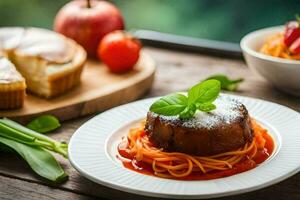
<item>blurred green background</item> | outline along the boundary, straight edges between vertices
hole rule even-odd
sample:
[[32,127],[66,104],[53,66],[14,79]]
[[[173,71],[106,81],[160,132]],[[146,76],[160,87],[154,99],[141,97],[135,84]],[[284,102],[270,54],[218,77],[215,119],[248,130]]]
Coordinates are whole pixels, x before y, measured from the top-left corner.
[[[293,18],[296,13],[300,13],[300,2],[297,0],[253,0],[249,1],[243,0],[112,0],[118,6],[125,17],[127,29],[146,29],[188,36],[234,42],[238,42],[244,34],[253,30],[264,27],[282,24]],[[0,0],[0,26],[34,26],[48,28],[52,29],[53,19],[57,12],[69,0]]]

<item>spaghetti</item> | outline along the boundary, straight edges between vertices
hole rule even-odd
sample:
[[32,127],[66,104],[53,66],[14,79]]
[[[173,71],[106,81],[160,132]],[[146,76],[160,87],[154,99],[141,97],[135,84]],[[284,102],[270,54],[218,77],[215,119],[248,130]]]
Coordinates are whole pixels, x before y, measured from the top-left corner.
[[[147,134],[144,130],[144,121],[138,128],[132,128],[127,136],[119,146],[120,159],[122,160],[125,167],[130,168],[136,171],[142,172],[165,178],[186,179],[209,179],[227,176],[254,168],[258,164],[266,159],[273,152],[273,145],[271,137],[267,135],[267,131],[264,129],[253,120],[252,121],[255,135],[252,141],[241,148],[234,151],[227,152],[211,156],[195,156],[183,153],[173,152],[165,152],[161,149],[157,148],[150,142]],[[211,174],[221,172],[222,172],[213,176]],[[265,149],[266,145],[270,148]]]
[[293,54],[289,51],[288,47],[284,44],[284,35],[283,33],[279,33],[268,37],[260,50],[260,52],[265,54],[268,55],[281,58],[291,59],[296,60],[300,60],[300,54]]

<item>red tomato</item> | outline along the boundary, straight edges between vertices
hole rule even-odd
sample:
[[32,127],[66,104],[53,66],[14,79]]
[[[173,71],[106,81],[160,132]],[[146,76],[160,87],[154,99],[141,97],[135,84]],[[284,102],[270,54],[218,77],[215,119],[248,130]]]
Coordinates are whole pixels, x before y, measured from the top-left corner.
[[300,32],[299,23],[296,21],[292,21],[287,23],[284,35],[284,42],[288,47],[292,45],[292,44],[296,39],[300,37]]
[[122,73],[131,70],[138,61],[141,47],[141,43],[130,35],[121,31],[115,31],[106,35],[101,41],[98,47],[98,56],[108,67],[112,72],[117,73]]
[[300,37],[299,37],[290,45],[289,49],[292,54],[300,54]]

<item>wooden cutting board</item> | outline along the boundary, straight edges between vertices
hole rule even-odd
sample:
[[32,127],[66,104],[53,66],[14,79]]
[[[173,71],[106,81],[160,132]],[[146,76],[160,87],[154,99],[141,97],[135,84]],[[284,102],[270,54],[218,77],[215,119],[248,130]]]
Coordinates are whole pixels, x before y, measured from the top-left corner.
[[145,92],[149,90],[154,80],[155,66],[155,62],[150,56],[143,52],[141,55],[140,59],[133,71],[119,75],[111,73],[109,71],[103,64],[95,60],[88,60],[84,69],[81,79],[82,80],[80,85],[66,94],[53,99],[48,100],[29,94],[27,94],[23,108],[15,110],[0,111],[0,117],[7,117],[22,122],[27,122],[33,118],[42,114],[51,114],[56,116],[62,121],[102,111],[134,100],[142,96]]

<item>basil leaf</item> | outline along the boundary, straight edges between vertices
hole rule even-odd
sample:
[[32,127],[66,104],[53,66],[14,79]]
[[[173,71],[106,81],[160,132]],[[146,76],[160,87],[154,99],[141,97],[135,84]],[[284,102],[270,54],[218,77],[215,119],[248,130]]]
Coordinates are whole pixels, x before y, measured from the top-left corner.
[[217,74],[217,75],[210,76],[210,77],[205,80],[207,80],[214,79],[220,81],[221,85],[221,88],[224,90],[232,91],[236,91],[239,85],[239,83],[243,82],[244,80],[243,78],[237,79],[230,79],[226,76],[221,74]]
[[57,118],[51,115],[44,115],[40,116],[31,121],[28,125],[27,123],[27,128],[31,129],[32,130],[36,131],[40,133],[46,133],[54,130],[60,127],[60,124]]
[[219,94],[221,89],[221,83],[217,80],[207,80],[194,86],[188,90],[188,98],[184,95],[176,93],[168,95],[159,99],[159,100],[153,103],[150,108],[150,111],[167,116],[172,116],[179,115],[179,118],[183,119],[187,119],[192,118],[198,109],[205,112],[209,112],[217,107],[211,103],[217,98]]
[[57,161],[55,159],[48,151],[36,146],[36,147],[26,145],[6,138],[0,137],[0,143],[5,145],[16,151],[30,166],[37,174],[53,182],[59,183],[64,181],[67,180],[68,176],[64,171]]
[[167,116],[172,116],[180,114],[187,106],[187,98],[185,95],[176,93],[175,93],[168,95],[161,98],[155,102],[151,105],[150,110],[151,111],[155,113],[160,114]]
[[199,103],[212,102],[218,97],[221,87],[221,85],[219,81],[217,80],[207,80],[205,81],[200,83],[196,85],[189,89],[188,94],[188,103],[190,104],[195,103]]
[[210,103],[201,103],[197,104],[197,109],[204,112],[209,112],[215,109],[216,109],[216,107],[213,103],[209,102]]
[[184,111],[183,111],[179,114],[179,118],[182,119],[188,119],[193,117],[197,109],[195,104],[191,104],[187,106]]

